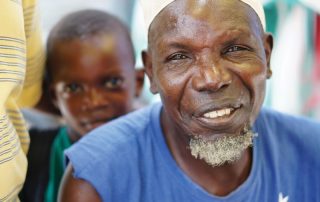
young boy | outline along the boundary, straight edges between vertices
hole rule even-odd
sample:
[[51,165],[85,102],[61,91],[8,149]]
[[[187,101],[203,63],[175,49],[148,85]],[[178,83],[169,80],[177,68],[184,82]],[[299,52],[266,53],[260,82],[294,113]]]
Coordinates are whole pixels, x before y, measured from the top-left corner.
[[46,192],[46,201],[56,201],[59,185],[64,171],[63,160],[63,151],[91,130],[101,125],[127,113],[133,110],[133,102],[135,97],[139,95],[143,84],[143,71],[135,71],[134,66],[135,62],[133,46],[127,29],[118,19],[104,12],[95,10],[85,10],[73,13],[65,17],[54,27],[49,36],[47,46],[47,72],[46,77],[54,105],[59,109],[65,121],[66,126],[60,129],[54,141],[51,149],[50,164],[50,173],[48,186]]

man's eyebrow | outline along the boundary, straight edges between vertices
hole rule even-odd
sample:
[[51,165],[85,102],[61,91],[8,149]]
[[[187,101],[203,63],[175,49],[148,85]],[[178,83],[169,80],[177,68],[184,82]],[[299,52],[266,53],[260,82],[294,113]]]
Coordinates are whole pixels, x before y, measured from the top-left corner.
[[178,37],[176,36],[169,35],[162,37],[163,38],[158,41],[157,40],[155,46],[163,50],[160,52],[164,52],[169,49],[178,49],[189,50],[191,45],[192,47],[194,44],[194,39],[183,36]]
[[221,33],[222,34],[218,37],[223,38],[237,38],[242,37],[240,38],[247,37],[252,37],[252,33],[248,30],[228,30],[228,31]]
[[185,43],[187,42],[182,43],[182,42],[179,41],[181,40],[170,40],[166,41],[162,41],[165,43],[163,43],[166,47],[180,49],[188,49],[188,47]]

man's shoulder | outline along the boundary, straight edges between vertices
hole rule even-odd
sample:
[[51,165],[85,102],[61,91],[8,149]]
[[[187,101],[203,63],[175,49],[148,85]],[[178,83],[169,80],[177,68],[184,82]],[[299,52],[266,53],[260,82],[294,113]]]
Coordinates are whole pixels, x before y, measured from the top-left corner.
[[83,138],[83,142],[87,138],[93,138],[93,136],[103,136],[103,138],[116,138],[115,136],[126,138],[130,137],[133,134],[140,134],[149,127],[151,127],[153,122],[157,121],[154,117],[159,118],[156,116],[159,108],[159,104],[154,104],[137,110],[126,115],[120,117],[97,128],[91,132],[85,137]]
[[[296,188],[299,184],[303,184],[309,187],[315,187],[319,186],[319,182],[314,179],[319,179],[320,160],[317,155],[320,151],[320,123],[309,118],[290,115],[269,109],[263,109],[260,114],[256,122],[255,127],[258,137],[256,140],[256,144],[259,152],[259,159],[264,159],[261,161],[265,161],[266,168],[263,172],[270,174],[269,170],[274,171],[273,175],[274,175],[273,179],[280,182],[280,187],[285,190],[296,190]],[[295,195],[294,191],[291,195]],[[309,192],[313,194],[312,191]]]
[[262,139],[265,145],[270,145],[270,147],[274,148],[278,147],[284,150],[296,151],[297,153],[304,152],[311,155],[319,152],[320,138],[320,123],[315,120],[309,118],[282,113],[271,109],[263,108],[255,124],[255,128],[257,132]]
[[259,125],[260,124],[263,124],[269,128],[273,128],[277,130],[296,133],[307,134],[313,134],[317,135],[320,140],[320,122],[316,120],[302,116],[292,115],[284,113],[268,108],[263,108],[260,113],[257,121]]
[[133,158],[138,154],[139,150],[152,136],[151,134],[154,120],[152,120],[152,116],[154,117],[160,105],[153,105],[148,107],[141,109],[121,117],[94,130],[84,137],[65,152],[71,162],[80,170],[90,165],[100,164],[99,161],[112,162],[114,164],[119,161],[116,159]]
[[[151,149],[149,143],[152,141],[154,129],[154,122],[159,120],[160,105],[153,105],[151,106],[131,113],[98,128],[93,131],[71,147],[65,153],[68,159],[72,163],[74,170],[74,176],[78,178],[84,179],[89,182],[98,190],[102,189],[100,184],[104,184],[107,182],[116,184],[116,187],[125,187],[127,182],[126,180],[119,180],[119,178],[124,179],[128,179],[140,172],[139,169],[143,165],[141,160],[150,158]],[[106,195],[112,194],[108,192]]]

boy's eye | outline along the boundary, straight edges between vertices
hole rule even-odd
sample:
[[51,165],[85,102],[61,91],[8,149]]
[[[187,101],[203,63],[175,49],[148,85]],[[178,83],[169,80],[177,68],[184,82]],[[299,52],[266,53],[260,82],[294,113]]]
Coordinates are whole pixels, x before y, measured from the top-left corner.
[[249,50],[249,48],[242,46],[235,45],[230,47],[229,47],[222,53],[230,53],[239,51],[248,50]]
[[118,88],[122,86],[123,80],[120,78],[115,77],[111,78],[107,80],[106,81],[104,84],[105,87],[109,89],[114,89]]
[[190,58],[186,55],[181,53],[177,53],[170,55],[167,59],[168,61],[175,60],[181,60]]
[[82,91],[83,90],[82,88],[79,84],[75,83],[71,83],[71,84],[66,85],[64,90],[69,93],[77,93]]

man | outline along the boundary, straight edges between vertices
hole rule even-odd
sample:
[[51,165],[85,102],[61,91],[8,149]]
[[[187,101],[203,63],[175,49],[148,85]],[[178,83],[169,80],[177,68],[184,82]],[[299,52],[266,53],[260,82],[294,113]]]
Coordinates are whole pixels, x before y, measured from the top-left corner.
[[6,0],[1,1],[0,12],[0,201],[17,201],[17,196],[23,184],[27,168],[27,163],[25,153],[27,152],[29,144],[29,138],[25,123],[19,110],[19,107],[26,106],[31,106],[35,104],[41,95],[41,87],[43,60],[44,60],[40,34],[39,23],[37,19],[36,4],[36,0]]
[[[320,201],[319,185],[320,173],[320,161],[318,157],[320,138],[320,125],[312,121],[281,114],[270,110],[260,109],[264,99],[266,80],[271,76],[270,59],[273,42],[272,36],[264,32],[264,16],[261,4],[257,1],[223,0],[177,0],[161,2],[157,9],[146,9],[153,16],[150,21],[148,50],[142,54],[146,72],[151,82],[151,92],[160,94],[162,104],[157,104],[117,120],[94,131],[65,153],[71,162],[67,171],[61,194],[62,201],[173,201],[181,202],[208,201],[263,201]],[[152,10],[158,11],[153,15]]]

